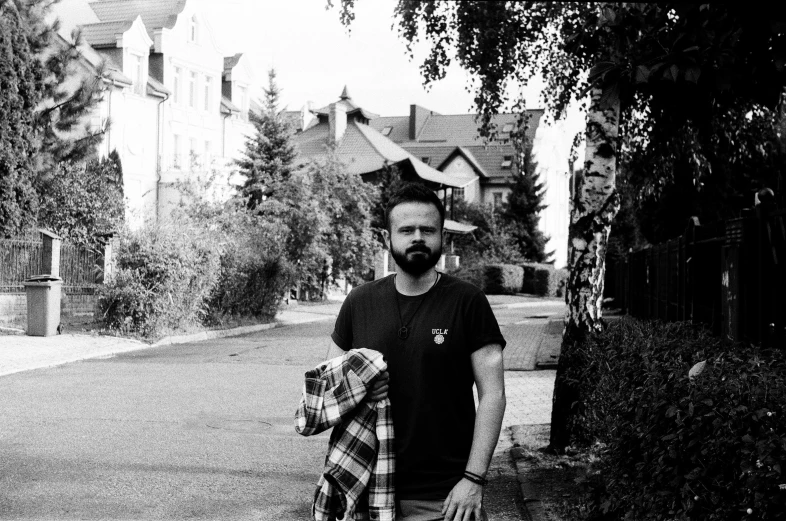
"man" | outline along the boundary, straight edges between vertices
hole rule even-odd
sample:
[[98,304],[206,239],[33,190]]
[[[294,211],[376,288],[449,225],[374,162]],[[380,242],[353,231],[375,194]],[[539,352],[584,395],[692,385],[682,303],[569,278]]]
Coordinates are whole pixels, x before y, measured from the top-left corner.
[[[383,231],[384,239],[398,266],[397,274],[356,287],[346,299],[337,318],[328,359],[354,348],[367,348],[380,351],[388,362],[388,370],[373,387],[371,399],[390,398],[395,438],[397,521],[454,521],[483,520],[482,499],[486,473],[499,435],[505,407],[504,376],[502,353],[505,342],[485,295],[474,286],[434,269],[442,253],[445,210],[436,194],[422,185],[409,183],[392,195],[386,209],[387,229]],[[472,389],[473,383],[477,386],[479,400],[476,413]]]

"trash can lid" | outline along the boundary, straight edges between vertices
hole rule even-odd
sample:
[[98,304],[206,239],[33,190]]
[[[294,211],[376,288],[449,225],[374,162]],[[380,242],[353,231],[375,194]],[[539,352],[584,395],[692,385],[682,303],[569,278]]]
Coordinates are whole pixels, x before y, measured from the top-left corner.
[[45,282],[62,281],[62,278],[56,276],[50,275],[38,275],[28,278],[23,282]]

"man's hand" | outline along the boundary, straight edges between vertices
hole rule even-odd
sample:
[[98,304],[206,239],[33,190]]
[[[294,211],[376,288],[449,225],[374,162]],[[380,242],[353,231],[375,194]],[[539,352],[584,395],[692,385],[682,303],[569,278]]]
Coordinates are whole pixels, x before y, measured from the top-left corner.
[[482,502],[483,490],[482,486],[471,482],[467,479],[463,479],[456,484],[449,494],[443,505],[442,511],[445,521],[485,521],[482,512]]
[[373,401],[380,401],[387,397],[389,386],[389,375],[387,371],[383,371],[377,378],[374,382],[370,395],[370,399]]

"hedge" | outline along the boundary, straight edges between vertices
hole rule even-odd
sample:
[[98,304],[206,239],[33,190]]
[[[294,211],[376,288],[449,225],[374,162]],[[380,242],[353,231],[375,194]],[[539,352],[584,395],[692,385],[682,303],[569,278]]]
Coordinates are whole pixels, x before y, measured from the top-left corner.
[[[601,446],[601,474],[592,479],[594,493],[589,519],[620,520],[769,520],[782,519],[786,508],[786,480],[784,464],[786,457],[786,353],[782,350],[765,350],[743,345],[730,345],[693,326],[683,323],[646,322],[627,318],[612,322],[604,332],[592,336],[566,357],[567,377],[578,385],[583,398],[573,425],[576,441],[593,442]],[[691,378],[688,373],[703,368],[703,372]]]
[[487,294],[512,294],[519,293],[522,286],[523,276],[523,269],[519,266],[508,264],[486,264],[483,269],[483,291]]
[[521,292],[546,297],[564,297],[568,274],[568,269],[555,269],[553,264],[526,263],[521,265],[523,272],[523,280]]

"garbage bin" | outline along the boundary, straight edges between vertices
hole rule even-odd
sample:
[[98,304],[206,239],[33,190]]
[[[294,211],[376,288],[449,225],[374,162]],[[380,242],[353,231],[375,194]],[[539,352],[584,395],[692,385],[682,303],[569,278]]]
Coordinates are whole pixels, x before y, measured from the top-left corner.
[[51,275],[34,276],[24,282],[27,304],[27,336],[52,336],[56,334],[60,321],[61,291],[62,279]]

